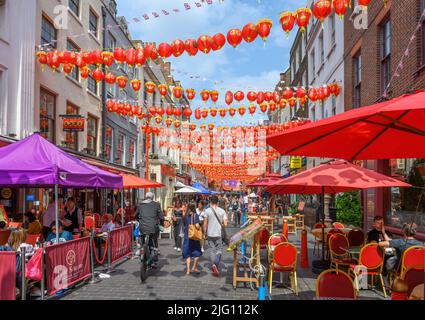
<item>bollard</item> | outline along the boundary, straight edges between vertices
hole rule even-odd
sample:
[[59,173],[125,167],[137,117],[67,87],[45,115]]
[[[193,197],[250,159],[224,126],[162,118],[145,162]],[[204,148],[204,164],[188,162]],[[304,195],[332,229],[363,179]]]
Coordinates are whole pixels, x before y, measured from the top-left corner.
[[286,238],[286,239],[290,240],[288,238],[288,224],[287,219],[284,219],[283,226],[283,234]]
[[20,251],[21,263],[21,298],[22,300],[26,300],[26,261],[25,254],[26,252],[25,247],[21,247]]
[[391,296],[391,300],[408,300],[408,293],[407,295],[408,290],[408,286],[406,282],[400,278],[396,278],[393,282],[391,290],[392,290]]
[[309,268],[308,254],[307,239],[307,232],[304,228],[301,233],[301,250],[300,267],[306,269],[304,268]]
[[107,234],[108,248],[107,253],[108,265],[106,274],[107,273],[112,273],[116,271],[116,270],[113,269],[111,263],[111,246],[110,235],[110,231],[108,231]]
[[93,230],[91,231],[90,240],[90,259],[91,265],[92,275],[91,279],[89,283],[92,284],[97,282],[95,277],[94,264],[94,256],[93,256],[95,248],[93,246],[93,238],[94,240],[93,234]]

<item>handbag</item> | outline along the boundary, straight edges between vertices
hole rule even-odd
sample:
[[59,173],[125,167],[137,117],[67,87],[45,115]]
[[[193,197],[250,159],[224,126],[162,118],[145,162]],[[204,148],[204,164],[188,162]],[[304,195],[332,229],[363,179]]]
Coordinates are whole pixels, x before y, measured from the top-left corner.
[[28,262],[25,267],[26,278],[29,279],[37,281],[41,281],[42,279],[42,266],[41,262],[43,251],[42,247],[41,249],[37,249],[33,256],[31,258]]
[[224,244],[229,245],[229,241],[225,228],[220,220],[217,215],[214,209],[215,208],[210,207],[212,210],[215,216],[221,227],[222,233],[222,240]]
[[202,240],[202,230],[200,226],[198,228],[196,225],[194,221],[194,215],[196,214],[192,214],[191,224],[188,227],[188,238],[191,240],[198,241]]

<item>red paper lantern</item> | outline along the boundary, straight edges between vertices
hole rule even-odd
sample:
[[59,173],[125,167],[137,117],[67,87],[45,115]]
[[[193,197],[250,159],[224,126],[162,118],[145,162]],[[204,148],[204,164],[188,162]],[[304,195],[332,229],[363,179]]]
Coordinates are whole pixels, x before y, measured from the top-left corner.
[[112,73],[110,72],[105,75],[105,82],[111,85],[114,84],[115,84],[116,80],[116,76]]
[[154,106],[150,106],[152,107],[148,107],[150,108],[148,109],[150,114],[153,116],[156,114],[156,108]]
[[237,109],[232,107],[230,108],[229,109],[229,115],[232,117],[235,115],[237,110],[235,110]]
[[225,97],[225,101],[228,106],[233,103],[233,93],[231,91],[227,91]]
[[[366,10],[367,8],[371,2],[373,0],[358,0],[358,4],[361,6],[363,6]],[[384,0],[384,4],[386,4],[386,0]]]
[[265,95],[264,92],[260,91],[258,92],[257,93],[257,104],[259,104],[263,103],[265,99]]
[[198,38],[197,45],[199,50],[206,54],[210,52],[211,48],[211,43],[208,35],[203,35]]
[[258,36],[258,32],[256,27],[253,23],[249,23],[245,25],[242,30],[242,36],[244,40],[248,43],[250,43],[254,41],[257,37]]
[[182,115],[182,111],[181,109],[177,107],[177,108],[174,109],[174,114],[176,117],[180,117]]
[[296,98],[293,97],[288,100],[289,105],[291,108],[295,106],[296,106],[297,101]]
[[85,66],[86,67],[82,67],[80,70],[80,75],[83,79],[87,79],[89,77],[90,73],[90,71],[91,71],[89,67]]
[[288,11],[284,12],[280,15],[280,23],[284,32],[285,32],[288,34],[293,29],[295,22],[295,17],[293,13]]
[[48,60],[47,57],[47,53],[43,51],[39,51],[36,53],[39,63],[43,65],[46,65]]
[[321,87],[317,89],[317,99],[321,101],[325,100],[326,96],[325,98],[325,95],[323,87]]
[[280,94],[278,93],[280,92],[274,91],[273,93],[273,97],[272,99],[276,104],[279,103],[279,102],[281,98]]
[[203,108],[201,112],[202,118],[204,118],[204,119],[208,117],[209,110],[204,108],[204,110]]
[[168,92],[168,88],[167,85],[163,84],[159,84],[158,86],[158,90],[161,96],[164,97],[166,96]]
[[68,63],[64,65],[63,64],[62,70],[63,68],[63,72],[67,75],[73,70],[74,66],[69,63]]
[[118,64],[124,63],[126,60],[126,53],[124,49],[122,48],[115,48],[114,53],[114,58]]
[[239,103],[243,100],[245,95],[244,94],[242,91],[237,91],[234,95],[235,100],[239,102]]
[[155,122],[158,124],[160,124],[162,121],[162,117],[160,116],[156,116],[155,118]]
[[316,89],[314,88],[310,88],[308,92],[308,96],[309,100],[311,100],[313,102],[317,101],[318,97],[318,94]]
[[226,115],[226,109],[222,108],[220,108],[219,111],[221,117],[225,117]]
[[187,53],[191,56],[195,56],[197,53],[198,52],[197,41],[193,39],[190,39],[185,41],[185,49]]
[[303,108],[307,102],[307,96],[303,95],[305,96],[303,96],[298,99],[299,103]]
[[185,43],[181,40],[178,39],[174,40],[172,44],[173,54],[174,57],[178,57],[182,55],[185,50]]
[[60,65],[59,55],[58,51],[49,51],[47,54],[47,63],[52,70],[53,68],[53,72],[54,71],[61,66]]
[[279,102],[279,106],[281,110],[285,109],[286,105],[286,101],[285,99],[281,99]]
[[241,30],[237,29],[231,29],[227,34],[227,42],[235,48],[241,43],[242,39],[242,34]]
[[304,33],[307,26],[308,26],[312,13],[310,9],[306,8],[301,8],[297,10],[295,16],[296,22],[302,33]]
[[95,50],[91,52],[91,58],[92,62],[98,66],[99,66],[103,63],[102,54],[103,53],[98,50]]
[[157,108],[156,109],[156,114],[161,115],[159,116],[163,116],[165,112],[165,111],[163,107],[159,107]]
[[172,116],[174,114],[174,110],[171,106],[166,109],[166,113],[168,116]]
[[201,111],[199,108],[195,110],[195,118],[198,120],[202,119],[201,118]]
[[214,90],[210,92],[210,97],[213,102],[216,103],[219,97],[219,92],[215,90]]
[[243,106],[242,106],[238,108],[238,111],[241,116],[243,116],[245,114],[246,108]]
[[212,38],[215,44],[216,48],[216,50],[220,50],[224,45],[226,43],[226,39],[224,35],[220,33],[216,34],[212,37]]
[[136,58],[135,62],[136,66],[140,68],[141,67],[145,64],[146,60],[145,54],[144,53],[144,49],[142,48],[137,48],[136,51],[136,55],[135,53]]
[[249,91],[247,94],[247,98],[251,103],[255,101],[257,98],[257,93],[252,91]]
[[172,54],[173,53],[173,49],[171,45],[165,42],[162,42],[158,47],[158,54],[163,58],[169,58]]
[[[122,89],[124,89],[126,86],[128,79],[124,76],[119,76],[119,78],[118,76],[116,80],[118,84],[118,86]],[[137,85],[136,83],[136,87],[137,89]],[[139,89],[140,91],[140,88]]]
[[184,109],[183,114],[184,116],[188,118],[191,117],[192,113],[192,110],[188,107]]
[[272,21],[268,19],[261,19],[257,24],[258,33],[262,38],[265,42],[270,33],[270,31],[272,27]]
[[[141,81],[137,79],[133,79],[132,81],[131,79],[131,83],[130,81],[132,87],[135,92],[138,92],[141,88]],[[124,89],[127,81],[127,80],[126,78],[125,83],[123,83],[124,87],[121,89]]]
[[296,97],[299,99],[305,97],[307,93],[305,89],[306,88],[300,87],[298,89],[297,87],[296,93]]
[[194,131],[196,129],[197,125],[193,123],[190,123],[189,125],[189,129],[192,131]]
[[86,51],[82,53],[82,59],[85,64],[90,65],[94,64],[94,62],[92,58],[91,52],[90,51]]
[[268,109],[268,105],[267,103],[263,103],[259,105],[260,107],[261,112],[266,113]]
[[332,10],[332,5],[330,0],[318,0],[313,6],[313,13],[316,18],[322,23],[323,23],[324,19],[330,15]]
[[341,87],[337,84],[335,84],[335,90],[333,94],[336,98],[337,97],[340,95],[341,91]]
[[264,97],[267,102],[271,101],[273,98],[273,93],[269,91],[267,91],[266,93],[265,91]]
[[146,59],[149,58],[152,60],[154,60],[158,59],[158,53],[156,48],[155,45],[151,44],[147,44],[144,49],[144,52]]
[[203,90],[200,92],[201,98],[204,102],[208,101],[208,100],[210,96],[210,92],[207,90]]
[[336,15],[337,14],[342,20],[342,18],[345,14],[347,10],[346,1],[347,0],[333,0],[333,7]]
[[255,105],[251,105],[250,107],[249,105],[249,112],[251,115],[255,114],[256,110],[256,106]]
[[277,106],[275,102],[274,101],[270,101],[272,102],[269,102],[269,107],[270,111],[274,112],[276,110]]
[[98,82],[99,82],[103,81],[104,77],[104,74],[101,69],[98,68],[96,69],[92,72],[92,76],[95,81]]
[[170,127],[172,125],[173,121],[173,120],[169,118],[168,117],[165,121],[167,127]]
[[126,52],[126,59],[127,65],[133,67],[136,63],[136,50],[133,48],[128,48]]
[[150,81],[148,82],[146,82],[145,86],[146,90],[149,94],[153,94],[153,92],[155,92],[156,87],[155,83],[154,83]]
[[183,90],[182,87],[178,86],[174,86],[176,87],[173,87],[173,94],[175,98],[179,100],[179,98],[180,100],[183,94]]
[[186,96],[189,101],[192,101],[194,98],[196,93],[194,89],[186,89]]
[[282,94],[283,98],[287,100],[288,100],[293,97],[293,92],[291,88],[287,87],[286,87]]
[[210,123],[208,126],[209,131],[213,131],[213,130],[215,126],[213,123]]

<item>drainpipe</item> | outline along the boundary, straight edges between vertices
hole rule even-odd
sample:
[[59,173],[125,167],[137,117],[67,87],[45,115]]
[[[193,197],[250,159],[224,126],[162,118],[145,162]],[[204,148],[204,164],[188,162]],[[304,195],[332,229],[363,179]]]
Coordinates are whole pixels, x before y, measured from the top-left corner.
[[[105,79],[102,82],[102,100],[101,119],[102,123],[101,130],[101,141],[102,139],[101,148],[101,158],[106,161],[105,143],[106,139],[106,98],[107,100],[106,92]],[[102,33],[103,37],[102,44],[103,48],[106,48],[106,13],[105,8],[106,7],[102,6],[102,22],[103,28]],[[103,203],[103,211],[107,210],[107,191],[102,189]],[[104,74],[106,74],[106,67],[103,63],[102,69]],[[113,150],[110,151],[113,152]]]

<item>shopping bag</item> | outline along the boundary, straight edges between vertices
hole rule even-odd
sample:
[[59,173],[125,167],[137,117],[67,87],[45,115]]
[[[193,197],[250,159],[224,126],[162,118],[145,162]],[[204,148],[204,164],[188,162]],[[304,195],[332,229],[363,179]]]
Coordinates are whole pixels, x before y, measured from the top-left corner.
[[29,279],[37,281],[41,281],[42,279],[42,258],[43,250],[44,249],[40,248],[36,250],[34,254],[31,258],[26,265],[26,271],[25,269],[26,274],[26,278]]

